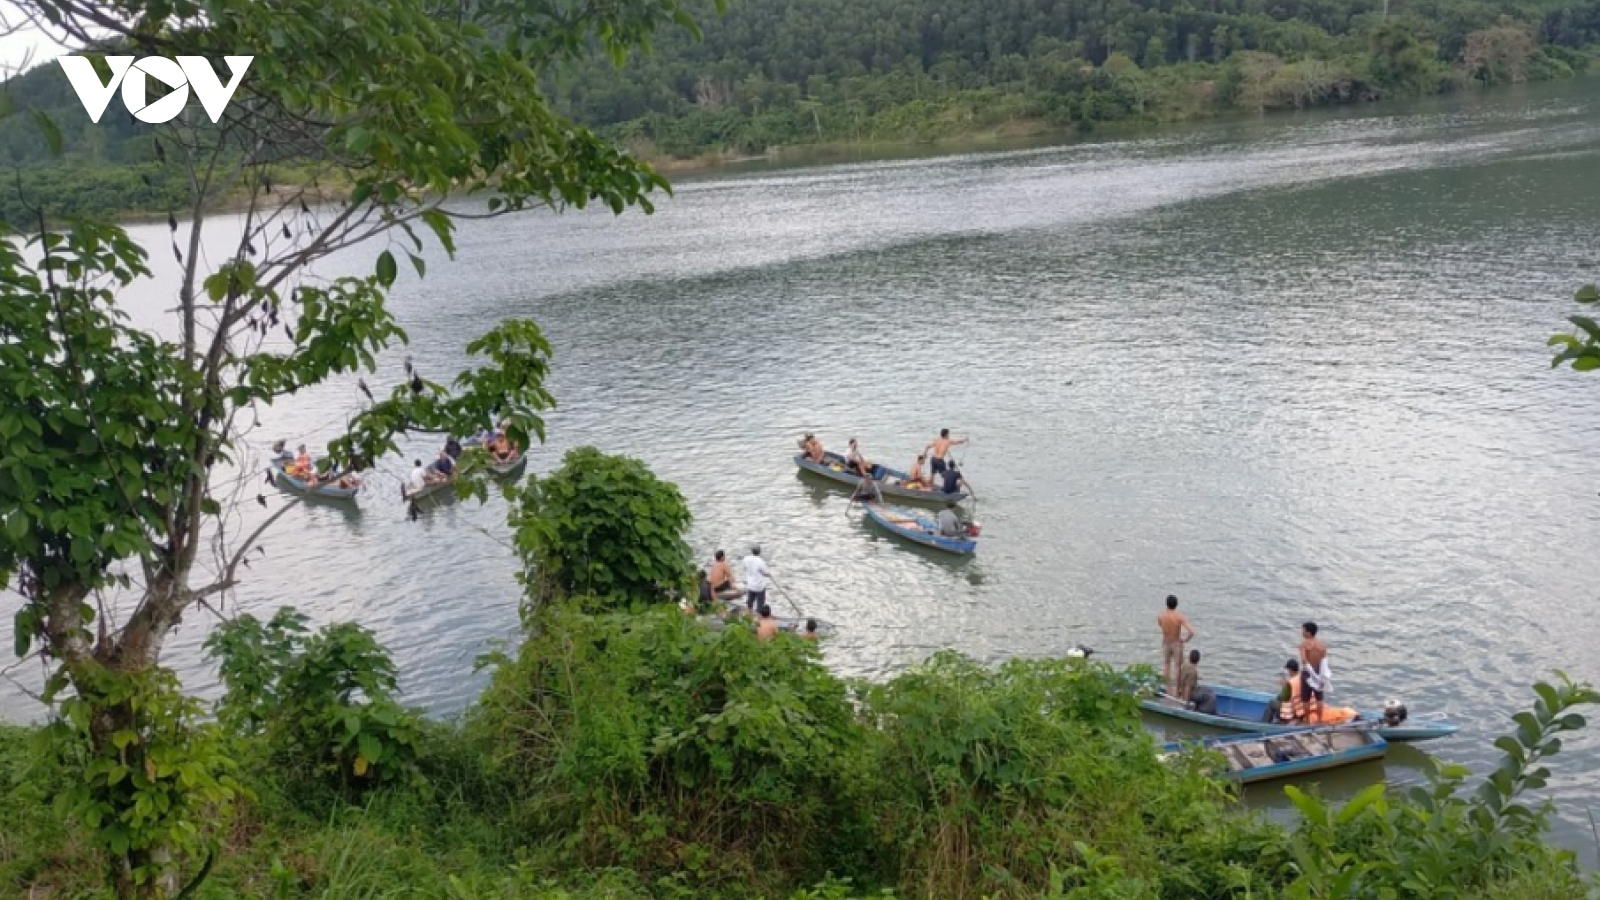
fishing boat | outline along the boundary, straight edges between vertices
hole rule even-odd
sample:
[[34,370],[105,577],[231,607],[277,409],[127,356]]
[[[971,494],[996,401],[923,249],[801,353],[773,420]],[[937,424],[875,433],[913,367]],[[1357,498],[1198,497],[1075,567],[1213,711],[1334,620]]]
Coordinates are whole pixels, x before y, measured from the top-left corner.
[[1160,750],[1164,759],[1190,748],[1198,746],[1221,754],[1227,761],[1223,777],[1244,784],[1296,776],[1383,758],[1387,749],[1387,741],[1372,729],[1341,726],[1272,736],[1238,735],[1162,744]]
[[314,487],[304,480],[289,473],[286,468],[293,462],[292,457],[279,457],[271,461],[271,475],[275,484],[281,488],[312,497],[339,500],[355,500],[359,487],[346,488],[340,487],[335,483],[319,483]]
[[[909,501],[941,504],[952,501],[959,502],[969,496],[964,492],[949,494],[936,490],[925,490],[904,487],[901,483],[907,479],[907,473],[875,463],[871,470],[873,479],[883,495]],[[861,477],[848,466],[843,456],[827,451],[823,464],[816,462],[803,455],[797,455],[792,458],[800,468],[836,482],[854,487],[860,484]]]
[[402,497],[406,502],[414,504],[425,499],[433,499],[437,503],[455,497],[454,484],[454,478],[431,482],[413,492],[406,486],[402,486]]
[[[1262,734],[1284,734],[1300,732],[1319,727],[1315,725],[1284,725],[1269,715],[1269,705],[1276,699],[1274,694],[1223,686],[1206,685],[1217,697],[1216,713],[1203,713],[1189,708],[1183,702],[1166,695],[1141,698],[1140,706],[1151,713],[1232,731]],[[1375,713],[1358,712],[1353,724],[1372,725],[1380,736],[1390,742],[1414,742],[1446,737],[1457,733],[1459,727],[1440,716],[1412,718],[1403,704],[1391,700],[1383,711]]]
[[[719,630],[734,622],[743,622],[754,628],[757,619],[747,608],[743,600],[737,599],[721,599],[725,609],[719,614],[700,614],[695,617],[708,626]],[[804,635],[807,622],[806,618],[775,616],[773,618],[781,632],[800,636]],[[817,634],[819,639],[833,636],[837,630],[833,624],[817,619]]]
[[[490,456],[487,466],[492,473],[499,477],[507,477],[520,471],[527,464],[527,454],[519,451],[512,460],[502,461]],[[464,439],[461,444],[465,448],[482,446],[485,441],[485,436],[481,434]]]
[[950,537],[940,534],[936,521],[908,509],[875,503],[865,503],[864,507],[869,518],[881,527],[902,538],[932,548],[952,553],[966,555],[974,554],[977,548],[976,525],[966,525],[966,535],[961,537]]

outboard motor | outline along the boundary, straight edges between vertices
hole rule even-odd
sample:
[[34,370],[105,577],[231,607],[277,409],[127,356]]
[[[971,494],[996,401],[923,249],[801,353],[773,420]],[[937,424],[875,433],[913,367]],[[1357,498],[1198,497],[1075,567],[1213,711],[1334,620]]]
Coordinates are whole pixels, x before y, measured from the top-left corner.
[[975,538],[981,536],[981,524],[975,521],[966,523],[965,532],[968,537]]
[[1407,719],[1408,713],[1405,704],[1396,698],[1385,701],[1382,718],[1383,724],[1388,727],[1397,727]]
[[1086,658],[1092,655],[1094,651],[1090,648],[1075,644],[1067,650],[1065,656],[1069,658]]

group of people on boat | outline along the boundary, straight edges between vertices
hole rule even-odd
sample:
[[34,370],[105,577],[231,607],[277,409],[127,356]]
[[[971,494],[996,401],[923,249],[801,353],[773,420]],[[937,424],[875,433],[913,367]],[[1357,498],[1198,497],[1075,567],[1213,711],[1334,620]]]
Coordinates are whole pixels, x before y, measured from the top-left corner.
[[[895,479],[892,483],[905,489],[944,493],[954,495],[970,489],[950,452],[952,447],[965,444],[967,439],[953,438],[946,427],[918,455],[904,477]],[[865,457],[857,440],[850,437],[843,459],[846,470],[862,478],[857,499],[871,500],[880,497],[875,482],[880,478],[880,469]],[[797,441],[803,458],[820,465],[828,465],[830,461],[825,449],[814,433],[808,432]]]
[[[1357,710],[1327,705],[1325,700],[1332,683],[1326,644],[1319,635],[1319,625],[1308,620],[1301,625],[1298,656],[1286,662],[1276,697],[1269,706],[1268,715],[1277,723],[1289,725],[1335,725],[1351,721],[1357,717]],[[1167,696],[1198,712],[1216,714],[1217,699],[1215,693],[1201,685],[1199,679],[1200,650],[1185,648],[1195,638],[1195,630],[1185,615],[1178,610],[1179,598],[1170,594],[1166,599],[1166,609],[1157,616],[1162,636],[1163,681]]]
[[296,452],[292,457],[284,450],[284,441],[278,441],[274,446],[284,472],[293,478],[304,483],[307,489],[313,490],[320,486],[332,486],[349,490],[357,489],[362,483],[360,478],[352,472],[333,470],[325,475],[319,474],[313,460],[304,444],[298,445]]
[[[710,565],[699,570],[699,602],[684,608],[688,614],[715,614],[727,621],[754,617],[757,624],[757,637],[763,641],[770,640],[782,631],[780,624],[772,615],[766,596],[771,574],[759,546],[755,546],[741,564],[745,578],[745,588],[740,589],[734,581],[732,569],[724,550],[717,549]],[[817,640],[819,627],[816,619],[807,619],[800,637],[809,640]],[[742,606],[737,602],[741,595],[745,598]]]

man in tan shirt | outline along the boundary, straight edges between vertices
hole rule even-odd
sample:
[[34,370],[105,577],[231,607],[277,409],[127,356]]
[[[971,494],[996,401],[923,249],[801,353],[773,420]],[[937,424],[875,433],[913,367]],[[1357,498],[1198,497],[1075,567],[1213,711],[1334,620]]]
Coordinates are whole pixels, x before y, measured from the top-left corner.
[[1185,643],[1193,639],[1195,632],[1185,616],[1177,611],[1178,601],[1175,595],[1169,595],[1166,599],[1166,611],[1157,616],[1162,635],[1162,652],[1164,680],[1168,694],[1176,694],[1176,678],[1183,664],[1183,648]]

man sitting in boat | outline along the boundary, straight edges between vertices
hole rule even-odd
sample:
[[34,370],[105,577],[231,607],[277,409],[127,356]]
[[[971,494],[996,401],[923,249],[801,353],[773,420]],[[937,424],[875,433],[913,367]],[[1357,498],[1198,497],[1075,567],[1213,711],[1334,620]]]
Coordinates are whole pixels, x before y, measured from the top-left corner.
[[441,450],[437,459],[430,465],[425,473],[426,483],[433,484],[449,481],[453,477],[454,461],[447,452]]
[[917,456],[906,478],[899,482],[899,486],[913,490],[933,490],[934,486],[931,480],[924,480],[923,466],[926,460],[926,453]]
[[297,453],[292,464],[286,468],[289,474],[299,479],[308,480],[314,477],[315,469],[305,444],[300,444],[297,449]]
[[1284,688],[1279,694],[1276,717],[1279,724],[1292,725],[1338,725],[1354,720],[1358,714],[1355,709],[1329,706],[1321,702],[1312,704],[1303,698],[1302,681],[1303,674],[1298,660],[1290,659],[1285,665]]
[[856,439],[850,438],[848,445],[848,450],[846,458],[847,463],[852,470],[863,478],[871,479],[872,467],[861,454]]
[[413,494],[425,488],[430,483],[428,477],[429,471],[423,464],[420,459],[415,459],[413,469],[408,478],[408,493]]
[[731,572],[731,568],[726,560],[725,551],[719,549],[715,553],[714,560],[709,570],[708,577],[708,583],[713,594],[719,596],[725,594],[737,595],[738,589],[734,583]]
[[806,433],[799,442],[801,452],[805,458],[815,463],[822,464],[826,462],[826,456],[823,446],[813,433]]
[[949,502],[937,515],[938,532],[941,536],[951,538],[958,538],[962,536],[964,529],[955,511],[957,503]]
[[969,487],[952,459],[948,464],[942,475],[943,482],[941,488],[942,492],[946,494],[955,494]]

